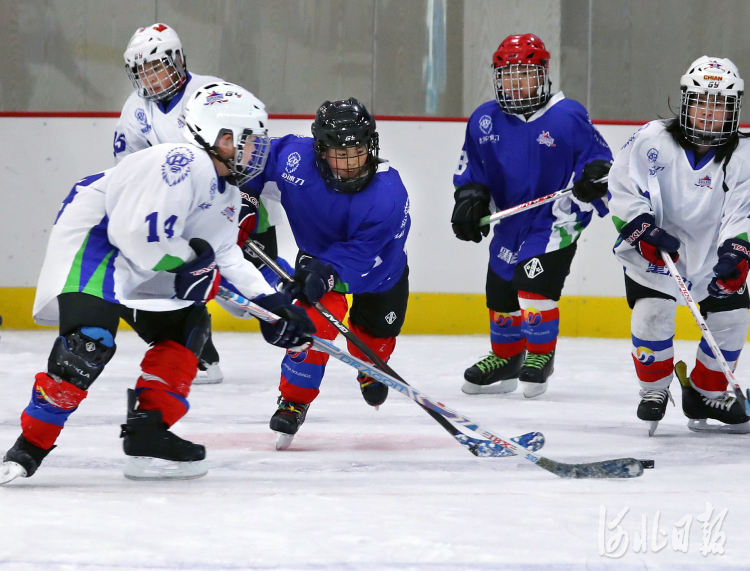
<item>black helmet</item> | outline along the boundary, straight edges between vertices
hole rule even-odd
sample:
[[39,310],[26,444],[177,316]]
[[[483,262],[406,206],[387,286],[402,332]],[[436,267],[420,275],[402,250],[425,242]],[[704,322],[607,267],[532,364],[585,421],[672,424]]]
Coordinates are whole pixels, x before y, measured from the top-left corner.
[[[312,126],[315,153],[318,170],[327,185],[337,192],[344,193],[356,193],[362,191],[371,181],[377,170],[379,147],[379,140],[374,119],[361,102],[354,98],[332,102],[326,100],[318,110]],[[326,153],[329,148],[359,147],[364,146],[367,150],[368,155],[360,175],[349,179],[343,179],[332,171],[326,159]]]

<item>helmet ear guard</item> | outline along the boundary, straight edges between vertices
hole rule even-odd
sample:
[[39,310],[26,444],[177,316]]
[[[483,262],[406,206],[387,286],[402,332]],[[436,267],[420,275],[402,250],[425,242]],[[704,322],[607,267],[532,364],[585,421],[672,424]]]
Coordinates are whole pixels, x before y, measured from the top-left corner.
[[[319,173],[328,186],[338,193],[352,194],[360,192],[366,188],[376,173],[379,160],[379,136],[376,130],[376,121],[361,102],[352,97],[347,100],[325,101],[318,110],[311,129],[314,140],[314,147],[316,162]],[[345,149],[352,147],[365,147],[367,156],[358,176],[346,179],[341,177],[332,170],[327,159],[328,149]]]

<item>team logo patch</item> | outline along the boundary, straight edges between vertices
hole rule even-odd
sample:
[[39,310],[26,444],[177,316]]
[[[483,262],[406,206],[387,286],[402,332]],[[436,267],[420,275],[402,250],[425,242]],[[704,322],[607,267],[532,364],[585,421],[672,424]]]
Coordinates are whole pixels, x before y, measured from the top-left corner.
[[541,311],[534,307],[530,307],[522,310],[523,318],[525,322],[532,326],[538,326],[542,321],[542,316]]
[[135,117],[137,121],[141,124],[141,131],[145,134],[151,131],[151,126],[149,125],[147,116],[145,112],[142,108],[137,108],[135,112]]
[[513,316],[507,313],[497,312],[492,312],[492,319],[495,324],[500,328],[505,329],[511,327],[513,320]]
[[210,199],[212,202],[214,198],[218,187],[218,184],[217,179],[213,178],[211,182],[210,188],[209,189]]
[[228,222],[233,222],[233,218],[236,213],[236,207],[232,205],[225,208],[221,213],[223,215],[230,221]]
[[698,182],[694,185],[702,188],[706,188],[710,190],[714,187],[710,186],[712,181],[710,176],[706,174],[706,176],[698,180]]
[[190,172],[189,164],[194,160],[194,155],[192,151],[185,147],[177,147],[167,152],[166,160],[162,167],[162,176],[164,181],[170,186],[175,186],[184,180]]
[[544,270],[538,258],[533,258],[524,265],[524,270],[526,274],[529,279],[533,279],[539,275],[543,273]]
[[658,149],[652,148],[647,151],[646,156],[651,165],[649,169],[649,176],[656,176],[657,172],[664,170],[665,167],[656,165],[656,161],[658,158]]
[[286,165],[285,170],[287,173],[291,173],[295,171],[298,167],[300,163],[301,157],[298,152],[293,152],[288,156]]
[[492,118],[488,115],[483,115],[479,120],[479,125],[480,129],[485,135],[489,134],[492,129]]
[[539,136],[536,141],[540,144],[550,147],[556,146],[554,142],[554,138],[546,131],[542,131],[542,132]]
[[722,65],[716,61],[711,59],[707,65],[708,68],[715,69],[723,69]]
[[644,365],[649,365],[653,364],[656,360],[656,356],[652,350],[646,347],[638,347],[636,350],[636,357],[639,362]]
[[293,362],[297,363],[301,363],[305,361],[308,354],[307,351],[298,352],[288,351],[287,355]]
[[225,95],[214,90],[206,97],[206,101],[203,106],[212,105],[215,103],[223,103],[229,101],[225,97]]
[[396,314],[392,311],[387,315],[385,317],[386,322],[390,325],[394,323],[397,318]]

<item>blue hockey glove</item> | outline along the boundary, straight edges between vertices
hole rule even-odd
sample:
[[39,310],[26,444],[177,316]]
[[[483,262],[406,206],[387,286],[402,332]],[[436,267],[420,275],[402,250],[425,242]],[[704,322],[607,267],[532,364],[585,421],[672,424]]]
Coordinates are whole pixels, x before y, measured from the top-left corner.
[[316,330],[314,325],[303,308],[292,304],[289,297],[286,293],[280,292],[265,297],[254,299],[254,303],[282,318],[274,323],[269,323],[259,319],[260,327],[265,340],[270,344],[290,350],[303,351],[309,347],[311,343],[310,337]]
[[580,178],[574,183],[572,192],[576,199],[582,202],[589,203],[607,196],[608,182],[595,182],[608,175],[611,166],[610,162],[599,159],[595,159],[585,165]]
[[643,213],[621,228],[620,234],[624,241],[636,248],[639,253],[650,263],[662,267],[666,265],[661,256],[660,251],[667,252],[675,262],[679,259],[678,251],[680,244],[679,240],[656,225],[654,216],[650,213]]
[[490,190],[486,186],[476,183],[467,183],[456,190],[454,194],[455,204],[451,220],[453,231],[457,238],[464,241],[472,241],[478,243],[489,233],[489,225],[480,226],[479,222],[484,217],[490,215]]
[[750,245],[747,241],[736,238],[727,240],[723,243],[718,252],[719,256],[718,262],[713,269],[715,275],[708,287],[708,292],[712,297],[723,298],[735,294],[745,285],[750,267]]
[[177,268],[168,271],[175,274],[175,294],[180,299],[201,302],[205,302],[214,298],[218,290],[221,277],[216,264],[214,251],[208,242],[199,238],[192,238],[189,242],[190,247],[196,252],[197,258]]

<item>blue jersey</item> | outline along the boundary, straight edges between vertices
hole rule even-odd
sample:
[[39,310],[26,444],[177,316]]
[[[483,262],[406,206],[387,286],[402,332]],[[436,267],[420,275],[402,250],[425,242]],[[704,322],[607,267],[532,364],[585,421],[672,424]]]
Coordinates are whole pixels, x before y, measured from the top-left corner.
[[267,182],[275,182],[280,191],[281,200],[297,244],[301,250],[333,266],[343,283],[337,285],[336,290],[352,293],[377,293],[389,290],[402,275],[406,265],[405,243],[410,227],[408,194],[397,171],[384,162],[380,164],[374,178],[364,190],[355,194],[342,194],[328,188],[317,169],[312,138],[289,135],[272,141],[270,154],[262,174],[250,181],[249,185],[260,191]]
[[[605,141],[591,122],[583,105],[557,92],[547,104],[528,119],[503,112],[495,101],[485,103],[475,110],[468,122],[464,146],[454,180],[456,188],[473,181],[489,187],[496,210],[503,210],[555,192],[566,187],[579,177],[585,164],[595,159],[612,161],[612,155]],[[502,278],[509,281],[517,264],[524,260],[568,246],[577,240],[581,232],[589,223],[594,207],[602,217],[608,212],[601,199],[591,205],[579,202],[570,196],[506,218],[496,225],[490,247],[490,267]]]

